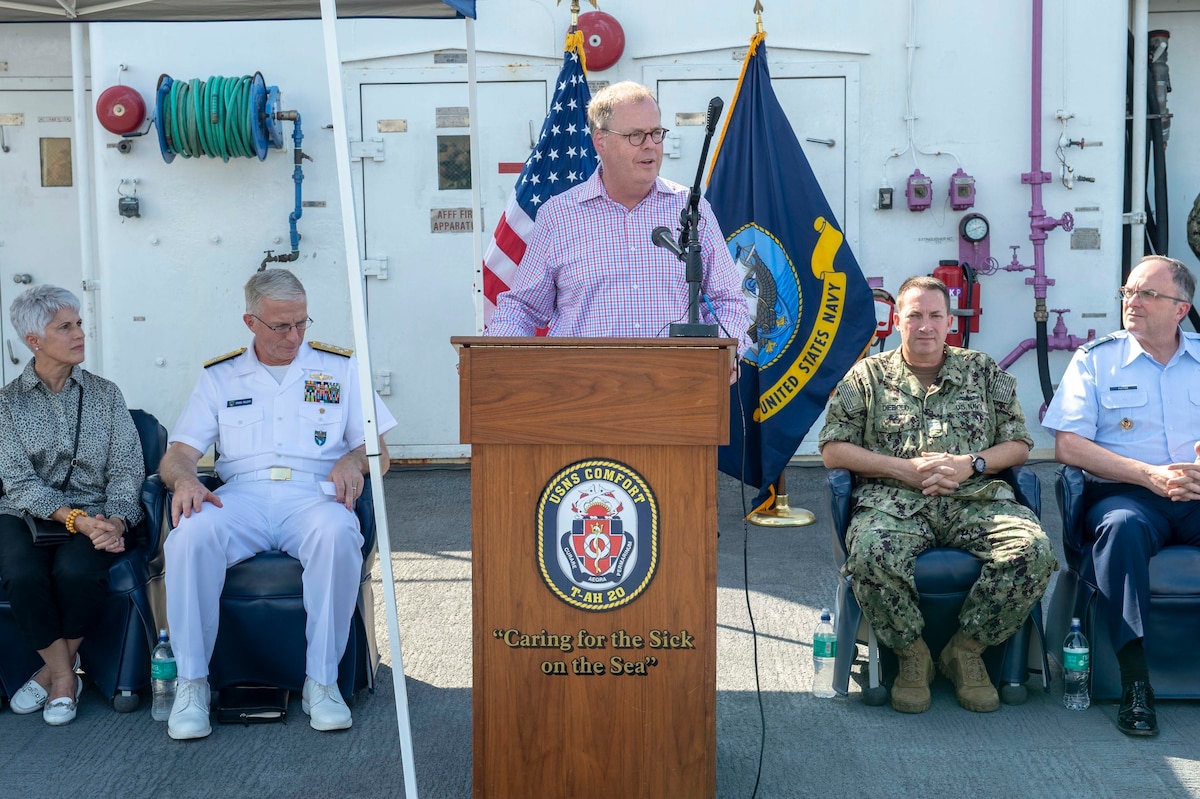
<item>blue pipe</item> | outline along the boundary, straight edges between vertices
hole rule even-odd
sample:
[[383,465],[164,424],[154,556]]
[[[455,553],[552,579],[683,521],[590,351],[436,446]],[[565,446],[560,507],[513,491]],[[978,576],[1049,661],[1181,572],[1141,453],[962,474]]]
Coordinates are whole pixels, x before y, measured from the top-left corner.
[[303,137],[300,113],[293,111],[277,112],[276,118],[293,121],[294,162],[293,179],[295,186],[295,202],[294,209],[289,216],[289,223],[291,252],[276,256],[270,250],[260,265],[259,271],[266,268],[266,264],[270,262],[288,263],[298,260],[300,236],[297,224],[302,215],[302,184],[304,177],[302,169],[302,160],[307,157],[301,147]]
[[303,138],[300,115],[297,111],[293,122],[294,162],[293,179],[295,186],[295,206],[293,212],[289,215],[290,231],[290,238],[292,249],[292,260],[298,259],[298,252],[300,236],[296,225],[302,214],[302,184],[304,177],[301,164],[304,154],[301,148]]

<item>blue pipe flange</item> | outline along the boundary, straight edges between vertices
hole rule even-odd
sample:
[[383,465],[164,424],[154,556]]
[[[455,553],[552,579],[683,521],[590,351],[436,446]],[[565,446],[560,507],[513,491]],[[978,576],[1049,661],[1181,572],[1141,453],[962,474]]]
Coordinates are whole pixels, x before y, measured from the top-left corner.
[[265,160],[270,144],[269,140],[267,115],[267,88],[261,72],[256,72],[252,81],[248,106],[248,112],[250,116],[252,138],[255,151],[260,161]]
[[165,127],[162,121],[164,117],[164,102],[171,89],[173,79],[164,73],[160,77],[157,85],[155,107],[155,123],[160,150],[164,161],[169,164],[175,159],[176,154],[167,144]]
[[277,149],[282,149],[284,145],[284,138],[281,121],[276,117],[276,113],[281,110],[280,89],[276,86],[268,86],[267,91],[267,96],[265,118],[266,127],[271,146]]

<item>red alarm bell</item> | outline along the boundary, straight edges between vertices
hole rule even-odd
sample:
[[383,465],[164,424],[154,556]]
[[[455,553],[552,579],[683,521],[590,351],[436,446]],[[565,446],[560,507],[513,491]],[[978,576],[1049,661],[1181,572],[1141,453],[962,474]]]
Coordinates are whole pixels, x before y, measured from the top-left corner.
[[109,132],[120,135],[134,132],[141,126],[145,118],[146,109],[144,100],[138,92],[129,86],[116,85],[103,90],[96,102],[96,112],[99,123]]
[[578,16],[578,27],[584,36],[584,49],[586,61],[586,67],[589,72],[605,70],[617,63],[623,53],[625,42],[625,35],[619,22],[610,14],[600,11],[590,11]]

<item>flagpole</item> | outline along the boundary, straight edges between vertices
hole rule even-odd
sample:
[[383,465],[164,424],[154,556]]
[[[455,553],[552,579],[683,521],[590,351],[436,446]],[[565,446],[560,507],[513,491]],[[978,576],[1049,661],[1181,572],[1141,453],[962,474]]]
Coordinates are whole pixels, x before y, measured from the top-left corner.
[[747,517],[750,522],[758,526],[771,527],[798,527],[811,525],[815,522],[816,518],[814,513],[806,509],[790,507],[786,487],[785,472],[782,472],[774,485],[775,501],[772,508],[756,510]]

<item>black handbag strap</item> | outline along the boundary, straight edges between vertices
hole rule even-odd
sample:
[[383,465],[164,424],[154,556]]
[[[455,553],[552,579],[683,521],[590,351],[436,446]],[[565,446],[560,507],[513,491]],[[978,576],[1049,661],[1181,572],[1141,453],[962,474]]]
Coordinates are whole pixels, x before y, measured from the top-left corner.
[[83,397],[83,386],[80,382],[76,424],[75,428],[73,450],[71,462],[67,473],[59,490],[65,492],[68,485],[77,461],[78,447],[81,429]]

